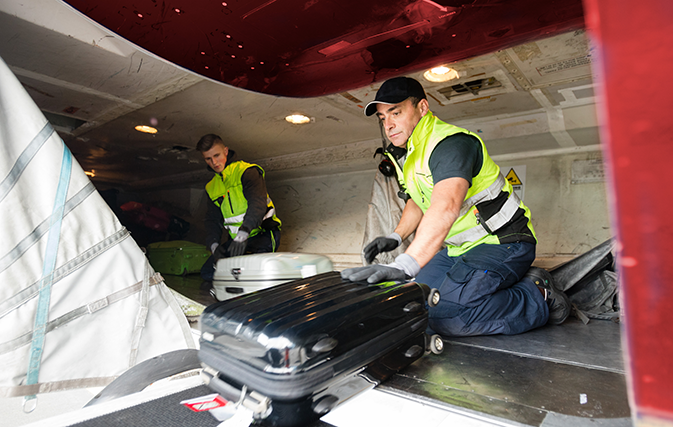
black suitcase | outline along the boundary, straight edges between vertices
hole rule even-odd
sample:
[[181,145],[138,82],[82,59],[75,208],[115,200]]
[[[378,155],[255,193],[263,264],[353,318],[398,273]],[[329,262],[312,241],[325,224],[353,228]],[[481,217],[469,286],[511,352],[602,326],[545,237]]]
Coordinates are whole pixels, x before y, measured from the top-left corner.
[[207,384],[229,401],[239,402],[252,410],[257,423],[275,426],[297,426],[311,422],[357,393],[373,387],[422,356],[426,351],[441,352],[442,342],[439,336],[428,337],[425,332],[428,324],[426,301],[432,305],[438,303],[438,291],[414,282],[399,283],[393,282],[371,285],[343,280],[338,272],[330,272],[258,291],[211,305],[204,310],[201,319],[202,331],[199,354]]

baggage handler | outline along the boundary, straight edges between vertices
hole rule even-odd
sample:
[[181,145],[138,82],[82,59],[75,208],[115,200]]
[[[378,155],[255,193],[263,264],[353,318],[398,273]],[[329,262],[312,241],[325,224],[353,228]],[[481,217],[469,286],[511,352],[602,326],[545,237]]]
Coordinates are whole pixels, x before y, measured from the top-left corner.
[[279,246],[281,221],[276,217],[274,205],[267,193],[263,170],[260,166],[236,159],[235,151],[229,149],[218,135],[209,134],[200,138],[196,146],[209,168],[216,174],[205,187],[208,196],[212,203],[208,203],[205,219],[206,243],[212,254],[201,269],[201,276],[206,281],[213,281],[214,264],[219,258],[238,256],[249,253],[275,252]]
[[391,144],[407,150],[402,170],[392,157],[401,184],[409,197],[397,226],[390,236],[378,237],[364,248],[366,262],[371,263],[377,254],[397,248],[403,240],[415,232],[414,241],[392,263],[384,265],[377,264],[344,270],[341,277],[354,281],[366,280],[371,283],[412,278],[439,290],[442,299],[436,307],[429,307],[429,326],[436,332],[446,336],[463,336],[497,334],[518,334],[548,323],[561,324],[570,312],[570,300],[555,286],[548,271],[530,266],[535,258],[536,236],[532,226],[530,210],[515,195],[511,185],[501,174],[499,168],[488,155],[485,145],[478,135],[440,120],[430,111],[426,95],[420,83],[412,78],[400,77],[385,81],[365,110],[366,116],[377,115]]

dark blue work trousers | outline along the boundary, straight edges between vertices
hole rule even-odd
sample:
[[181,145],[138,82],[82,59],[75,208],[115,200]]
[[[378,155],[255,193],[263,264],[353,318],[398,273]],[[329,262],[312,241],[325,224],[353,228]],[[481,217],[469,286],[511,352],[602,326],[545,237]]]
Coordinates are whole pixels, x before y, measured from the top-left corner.
[[439,290],[441,297],[440,303],[435,307],[429,308],[429,324],[431,329],[444,336],[466,336],[500,334],[519,334],[543,325],[547,322],[549,314],[547,305],[541,293],[529,278],[522,279],[535,259],[535,245],[530,243],[511,243],[495,245],[482,244],[457,257],[449,257],[446,250],[440,250],[421,271],[416,278],[417,282],[426,284]]

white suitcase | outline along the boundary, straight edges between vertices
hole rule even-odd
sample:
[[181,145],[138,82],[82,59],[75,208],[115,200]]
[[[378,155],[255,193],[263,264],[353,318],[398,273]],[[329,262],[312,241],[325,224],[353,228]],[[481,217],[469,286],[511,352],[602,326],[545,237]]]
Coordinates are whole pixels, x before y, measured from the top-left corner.
[[278,252],[272,253],[253,254],[221,259],[216,262],[213,283],[216,299],[223,301],[244,294],[284,283],[290,281],[305,278],[321,273],[333,271],[333,265],[329,258],[322,255],[311,254]]

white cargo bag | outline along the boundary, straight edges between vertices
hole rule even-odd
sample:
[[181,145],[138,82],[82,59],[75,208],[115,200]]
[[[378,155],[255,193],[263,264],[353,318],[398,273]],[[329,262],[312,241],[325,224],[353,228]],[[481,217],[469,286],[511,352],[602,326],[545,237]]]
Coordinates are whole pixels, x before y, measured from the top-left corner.
[[37,394],[75,389],[105,386],[128,369],[141,362],[172,351],[196,346],[186,318],[161,276],[153,271],[144,254],[104,201],[60,137],[1,58],[0,59],[0,215],[0,398],[26,396],[23,409],[28,412],[36,408]]
[[213,284],[216,298],[221,301],[247,293],[284,283],[290,281],[304,278],[326,272],[333,271],[333,265],[329,258],[322,255],[312,254],[278,252],[247,255],[221,259],[216,262]]

